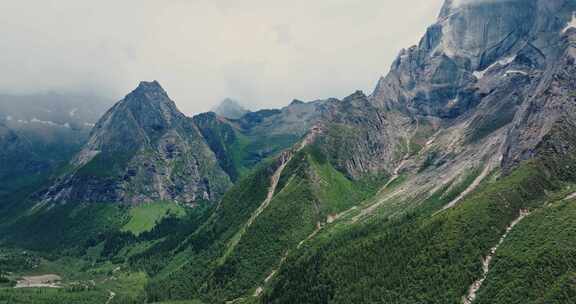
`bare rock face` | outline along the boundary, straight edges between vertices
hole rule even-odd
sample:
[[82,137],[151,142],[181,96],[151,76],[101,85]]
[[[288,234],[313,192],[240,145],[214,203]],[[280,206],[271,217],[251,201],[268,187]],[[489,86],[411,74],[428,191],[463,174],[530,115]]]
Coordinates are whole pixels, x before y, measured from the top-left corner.
[[317,137],[316,142],[336,168],[345,173],[351,178],[357,179],[367,175],[386,174],[391,174],[398,163],[402,161],[408,151],[398,151],[397,147],[405,148],[405,141],[412,129],[410,118],[404,115],[383,110],[373,105],[368,97],[362,91],[358,91],[342,100],[327,100],[324,104],[322,115],[322,119],[318,124],[321,131]]
[[206,144],[193,122],[179,111],[158,82],[141,82],[138,88],[128,95],[105,114],[95,126],[88,142],[77,156],[71,161],[69,170],[57,180],[43,196],[43,202],[114,202],[137,203],[164,200],[173,200],[190,203],[205,200],[216,200],[230,186],[230,179],[220,167],[213,152]]
[[475,86],[492,67],[509,65],[516,61],[532,68],[542,62],[521,62],[515,60],[519,53],[534,53],[544,57],[550,42],[557,43],[562,29],[572,13],[569,8],[572,4],[565,0],[518,0],[496,1],[461,0],[446,2],[436,24],[428,28],[427,32],[418,45],[402,51],[393,64],[390,73],[380,81],[373,94],[374,102],[383,106],[408,110],[414,113],[453,118],[467,111],[483,98],[474,94]]
[[390,73],[381,79],[370,98],[373,104],[389,111],[399,111],[411,117],[440,120],[444,128],[456,127],[462,131],[460,143],[464,145],[485,140],[492,136],[501,136],[504,142],[502,167],[509,168],[520,161],[532,156],[534,149],[556,122],[567,115],[571,116],[573,105],[569,97],[573,89],[574,43],[574,31],[569,25],[576,10],[576,2],[567,0],[447,0],[436,23],[430,27],[418,45],[402,51],[393,64]]

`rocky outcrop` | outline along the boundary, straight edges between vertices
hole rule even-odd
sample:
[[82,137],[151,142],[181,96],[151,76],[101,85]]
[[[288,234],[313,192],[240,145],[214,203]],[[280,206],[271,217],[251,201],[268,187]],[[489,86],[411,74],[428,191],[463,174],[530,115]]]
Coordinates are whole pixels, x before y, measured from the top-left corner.
[[363,92],[358,91],[340,101],[332,99],[325,102],[321,124],[323,131],[316,141],[335,167],[346,173],[348,177],[355,179],[368,175],[391,174],[395,167],[408,153],[406,140],[414,127],[410,118],[404,115],[383,110],[374,106]]
[[[546,69],[539,71],[538,76],[531,89],[528,96],[516,115],[508,138],[504,162],[505,168],[510,168],[522,161],[532,157],[536,154],[536,148],[542,141],[557,126],[561,128],[572,127],[568,122],[576,120],[576,105],[575,101],[576,83],[576,29],[569,29],[554,43],[555,47],[547,52]],[[565,149],[558,143],[558,152],[564,154]],[[574,143],[566,143],[565,146]]]
[[88,142],[70,163],[70,169],[55,182],[42,196],[43,202],[114,202],[137,203],[164,200],[174,200],[189,203],[217,200],[230,185],[230,180],[227,174],[221,169],[213,152],[204,141],[202,136],[192,121],[180,112],[158,82],[142,82],[136,89],[106,113],[95,126]]
[[[576,8],[576,2],[564,0],[520,0],[498,1],[468,0],[447,0],[444,5],[437,22],[429,28],[419,44],[401,52],[393,64],[390,73],[381,79],[370,98],[373,104],[389,111],[399,111],[416,118],[439,119],[444,128],[456,127],[461,130],[461,145],[487,140],[491,136],[501,136],[507,146],[501,151],[504,155],[502,166],[508,168],[529,157],[536,146],[559,118],[574,112],[568,99],[573,86],[573,31],[568,25]],[[496,132],[503,129],[510,131]]]

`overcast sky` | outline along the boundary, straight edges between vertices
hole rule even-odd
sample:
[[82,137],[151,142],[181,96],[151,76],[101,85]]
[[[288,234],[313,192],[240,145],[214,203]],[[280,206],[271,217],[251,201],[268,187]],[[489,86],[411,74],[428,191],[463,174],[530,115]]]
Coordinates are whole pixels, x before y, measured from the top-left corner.
[[358,89],[370,93],[379,77],[387,72],[390,64],[401,48],[415,44],[439,12],[442,0],[294,0],[288,1],[266,0],[37,0],[0,0],[0,92],[25,93],[52,90],[56,91],[93,92],[119,99],[133,89],[140,80],[159,80],[184,113],[191,114],[206,110],[226,97],[236,98],[254,108],[284,106],[293,99],[311,100],[330,97],[343,97]]

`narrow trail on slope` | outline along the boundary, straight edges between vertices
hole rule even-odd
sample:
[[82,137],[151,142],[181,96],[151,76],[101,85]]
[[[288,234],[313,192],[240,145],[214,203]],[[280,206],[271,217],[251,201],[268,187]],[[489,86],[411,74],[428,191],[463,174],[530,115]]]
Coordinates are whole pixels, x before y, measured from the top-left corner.
[[251,216],[241,229],[239,233],[238,237],[233,237],[228,246],[228,252],[231,252],[238,244],[246,232],[253,224],[256,220],[261,214],[270,204],[274,196],[281,176],[286,166],[292,158],[293,154],[291,151],[285,151],[279,156],[280,164],[273,174],[271,178],[271,182],[265,199],[253,213]]
[[[285,168],[295,154],[302,150],[314,141],[318,135],[320,135],[323,131],[321,126],[318,125],[311,128],[310,132],[303,138],[301,142],[292,149],[284,152],[280,156],[280,164],[274,173],[271,178],[271,183],[266,198],[250,218],[243,228],[239,237],[234,239],[229,246],[229,251],[233,250],[235,246],[239,243],[243,235],[265,209],[269,206],[273,199],[281,176]],[[287,258],[288,252],[286,252],[280,261],[279,266],[272,271],[265,280],[264,283],[270,281]],[[253,297],[259,297],[264,290],[262,286],[258,286],[254,292]],[[227,301],[227,303],[234,303],[244,298],[238,298],[231,301]]]
[[271,184],[268,191],[266,199],[262,203],[258,208],[253,214],[246,224],[245,229],[249,228],[253,224],[256,219],[269,205],[273,198],[275,193],[281,176],[286,166],[292,158],[292,152],[283,152],[280,157],[280,166],[276,170],[271,178]]
[[309,144],[314,141],[317,135],[321,133],[321,128],[317,126],[312,128],[310,133],[297,145],[295,149],[288,151],[282,152],[279,158],[280,160],[280,166],[276,170],[271,178],[271,184],[268,191],[266,199],[262,203],[259,207],[254,213],[248,221],[244,229],[245,230],[251,226],[259,215],[268,207],[272,200],[276,191],[280,178],[286,166],[292,159],[293,155],[305,148]]
[[116,293],[110,290],[109,291],[109,297],[106,302],[105,304],[110,304],[112,302],[116,295]]
[[465,304],[472,304],[477,296],[477,292],[479,291],[487,277],[489,272],[491,263],[498,249],[504,242],[507,237],[514,227],[530,214],[529,210],[522,209],[524,210],[520,210],[520,214],[507,228],[505,232],[501,237],[498,244],[492,247],[488,255],[482,261],[482,266],[483,272],[482,277],[473,283],[469,288],[468,294],[463,298],[462,303]]
[[[252,215],[248,221],[242,229],[238,238],[234,238],[229,246],[229,251],[233,250],[241,240],[243,235],[265,209],[268,207],[272,200],[276,191],[280,178],[286,166],[292,158],[293,154],[290,150],[282,153],[280,157],[280,164],[274,173],[271,178],[271,183],[266,198]],[[261,295],[264,290],[262,286],[258,286],[254,292],[253,297],[257,297]],[[225,302],[229,304],[235,303],[239,301],[244,300],[244,298],[238,298]],[[274,270],[271,275],[275,274],[276,271]],[[304,147],[300,146],[298,150]]]
[[[264,281],[264,284],[268,283],[276,274],[280,269],[283,265],[288,257],[289,251],[286,251],[281,260],[278,266],[272,270],[270,274],[268,275]],[[259,297],[262,293],[264,290],[263,286],[258,286],[253,295],[253,297]]]

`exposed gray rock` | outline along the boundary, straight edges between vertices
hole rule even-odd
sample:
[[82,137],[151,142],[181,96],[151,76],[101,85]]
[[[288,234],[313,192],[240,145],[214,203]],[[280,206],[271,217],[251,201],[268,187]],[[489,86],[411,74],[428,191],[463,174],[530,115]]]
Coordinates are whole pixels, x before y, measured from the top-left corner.
[[339,101],[334,99],[325,102],[322,120],[319,124],[324,130],[317,140],[321,148],[336,167],[352,178],[359,178],[369,174],[391,174],[395,167],[409,153],[405,139],[409,137],[413,127],[411,119],[404,115],[384,110],[374,106],[363,92],[359,91]]
[[59,178],[55,183],[43,196],[43,202],[114,202],[137,203],[164,200],[174,200],[190,203],[205,200],[217,200],[230,185],[230,179],[220,167],[214,154],[206,144],[198,130],[191,120],[181,113],[158,82],[141,82],[138,88],[128,95],[104,115],[94,128],[89,141],[82,150],[70,163],[70,170]]
[[381,78],[373,93],[368,98],[357,92],[343,101],[325,102],[322,123],[324,131],[319,140],[326,154],[337,167],[353,178],[369,174],[386,172],[394,178],[404,174],[404,185],[377,198],[375,208],[381,204],[405,201],[417,201],[442,188],[456,183],[473,172],[480,173],[470,187],[475,187],[494,170],[501,169],[506,173],[524,160],[534,157],[545,149],[539,148],[545,138],[556,138],[558,143],[552,144],[547,140],[547,149],[556,153],[569,150],[575,144],[566,141],[567,136],[555,136],[550,132],[570,133],[576,114],[574,96],[576,89],[574,49],[576,29],[570,26],[576,7],[576,1],[560,0],[532,0],[480,1],[446,1],[436,24],[430,27],[418,45],[402,51],[393,64],[388,75]]
[[[390,73],[381,79],[371,97],[372,103],[387,110],[397,110],[413,117],[440,118],[444,127],[462,125],[466,130],[464,143],[482,140],[502,128],[512,128],[511,132],[499,132],[500,136],[506,136],[507,146],[503,166],[508,167],[520,160],[530,157],[530,153],[558,118],[566,112],[572,112],[565,101],[571,89],[568,67],[573,65],[571,41],[572,31],[566,28],[576,9],[576,2],[567,0],[508,0],[504,1],[448,0],[444,5],[437,22],[429,28],[419,44],[401,52],[393,64]],[[556,99],[555,103],[548,101],[553,95],[564,96]]]

